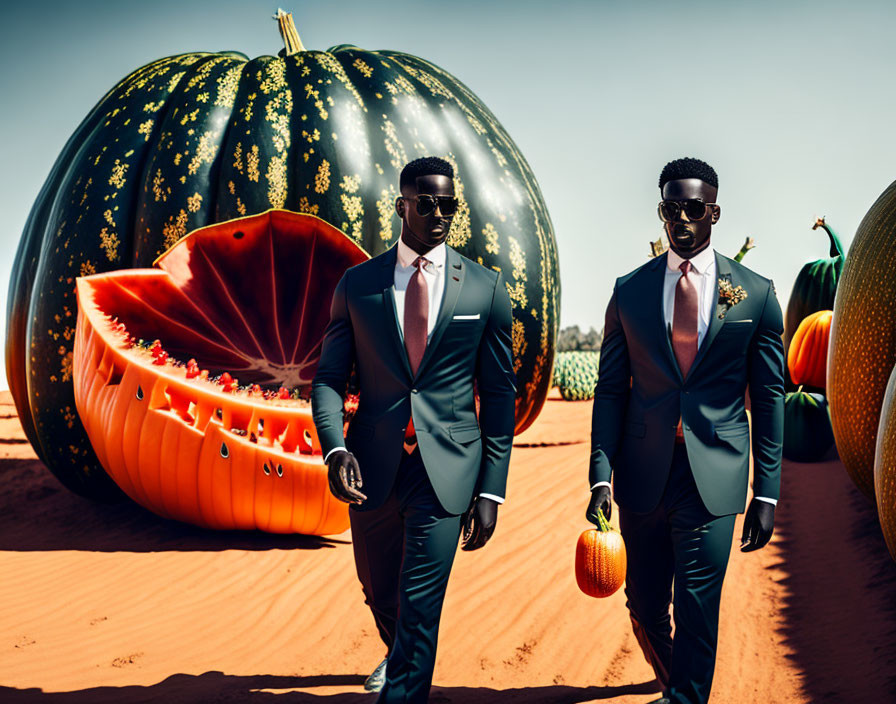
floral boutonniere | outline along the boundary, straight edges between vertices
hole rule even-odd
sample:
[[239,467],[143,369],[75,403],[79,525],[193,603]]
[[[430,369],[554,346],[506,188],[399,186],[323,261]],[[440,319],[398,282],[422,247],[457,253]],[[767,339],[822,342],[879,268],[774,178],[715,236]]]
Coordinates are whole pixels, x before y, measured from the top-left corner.
[[718,280],[719,292],[718,306],[719,310],[718,317],[723,320],[728,310],[728,309],[746,299],[748,295],[745,289],[739,285],[734,287],[729,279],[721,276]]

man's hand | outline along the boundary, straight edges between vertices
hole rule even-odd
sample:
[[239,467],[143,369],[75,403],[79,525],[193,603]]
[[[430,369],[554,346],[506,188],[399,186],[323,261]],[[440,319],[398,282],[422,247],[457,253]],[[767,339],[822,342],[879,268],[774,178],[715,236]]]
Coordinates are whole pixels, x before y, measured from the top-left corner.
[[750,552],[764,547],[769,541],[773,533],[775,505],[753,498],[746,513],[740,548],[742,552]]
[[595,488],[592,492],[590,501],[586,511],[586,519],[597,526],[599,525],[599,519],[597,513],[598,510],[603,511],[604,517],[609,521],[611,514],[612,507],[610,486],[602,485]]
[[328,478],[330,491],[338,499],[347,503],[354,503],[359,504],[368,498],[358,490],[363,484],[357,460],[352,453],[344,450],[338,450],[331,453],[328,459]]
[[498,503],[491,499],[477,496],[470,508],[464,516],[463,523],[463,533],[462,550],[469,551],[477,550],[486,544],[494,532],[497,520]]

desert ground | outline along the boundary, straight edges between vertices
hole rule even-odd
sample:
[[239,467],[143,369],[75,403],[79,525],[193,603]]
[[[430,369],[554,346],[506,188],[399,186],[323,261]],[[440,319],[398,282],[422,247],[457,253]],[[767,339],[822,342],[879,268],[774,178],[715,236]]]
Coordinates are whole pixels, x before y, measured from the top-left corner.
[[[349,533],[324,538],[206,531],[159,518],[133,504],[102,505],[73,495],[37,460],[22,431],[9,392],[1,392],[0,409],[0,701],[105,704],[129,702],[246,702],[372,704],[374,697],[363,692],[362,682],[384,654],[354,571]],[[621,590],[607,599],[591,599],[577,590],[573,568],[575,542],[585,523],[590,402],[565,402],[551,396],[537,422],[515,440],[506,501],[493,540],[480,552],[458,552],[445,603],[431,703],[509,704],[611,702],[638,704],[658,698],[659,688],[633,637]],[[774,538],[765,549],[744,555],[737,549],[743,517],[739,519],[722,598],[720,637],[711,704],[833,702],[849,704],[896,701],[896,566],[886,551],[873,506],[853,486],[835,454],[816,464],[785,463]]]

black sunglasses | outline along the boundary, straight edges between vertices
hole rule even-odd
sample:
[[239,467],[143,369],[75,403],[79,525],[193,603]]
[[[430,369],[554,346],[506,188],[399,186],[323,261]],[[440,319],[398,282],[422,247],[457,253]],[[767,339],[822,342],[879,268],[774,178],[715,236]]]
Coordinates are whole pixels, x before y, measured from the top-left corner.
[[441,215],[451,217],[456,213],[458,205],[458,199],[453,196],[435,196],[427,194],[422,194],[412,198],[401,196],[405,200],[416,201],[416,211],[419,216],[427,216],[431,214],[435,211],[437,204]]
[[716,205],[715,203],[705,203],[698,199],[687,199],[682,201],[668,200],[664,200],[659,203],[658,208],[658,214],[660,219],[665,222],[669,222],[678,220],[682,211],[686,214],[689,220],[702,220],[706,215],[708,207]]

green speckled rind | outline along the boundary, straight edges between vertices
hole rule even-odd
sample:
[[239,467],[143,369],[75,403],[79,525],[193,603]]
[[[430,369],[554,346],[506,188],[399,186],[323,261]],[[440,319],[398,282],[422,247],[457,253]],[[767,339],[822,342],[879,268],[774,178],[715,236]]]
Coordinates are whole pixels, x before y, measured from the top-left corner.
[[235,52],[185,54],[156,60],[127,76],[100,101],[66,145],[32,210],[17,253],[10,284],[6,354],[9,383],[25,431],[42,460],[71,490],[101,499],[118,493],[97,462],[74,408],[71,367],[75,320],[74,279],[79,275],[132,267],[145,267],[181,237],[199,227],[275,207],[315,214],[342,229],[373,256],[394,244],[401,228],[393,209],[400,169],[408,160],[432,153],[455,163],[460,206],[448,242],[474,261],[502,271],[514,306],[513,349],[518,381],[516,425],[519,432],[535,420],[548,392],[559,316],[558,258],[551,222],[530,167],[492,113],[458,80],[425,60],[401,53],[340,46],[326,52],[307,51],[288,57],[261,56],[250,61]]
[[896,363],[896,181],[880,195],[860,224],[846,259],[837,289],[830,335],[827,375],[827,391],[835,440],[840,457],[848,473],[860,490],[874,500],[874,457],[878,426],[884,394],[891,371]]
[[878,513],[883,533],[891,556],[896,562],[896,367],[894,367],[889,379],[881,411],[875,455],[874,482]]

